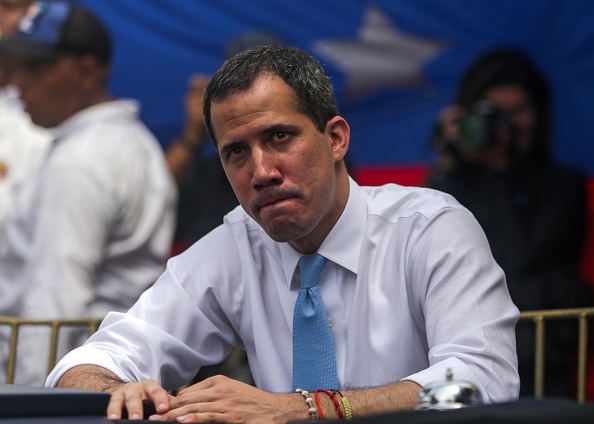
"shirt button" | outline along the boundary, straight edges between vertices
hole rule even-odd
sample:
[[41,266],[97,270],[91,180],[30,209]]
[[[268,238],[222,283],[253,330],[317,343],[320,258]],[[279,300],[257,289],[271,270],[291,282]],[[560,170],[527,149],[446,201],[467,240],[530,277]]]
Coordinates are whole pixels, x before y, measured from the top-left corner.
[[328,322],[330,327],[334,326],[333,325],[333,320],[330,318],[329,317]]

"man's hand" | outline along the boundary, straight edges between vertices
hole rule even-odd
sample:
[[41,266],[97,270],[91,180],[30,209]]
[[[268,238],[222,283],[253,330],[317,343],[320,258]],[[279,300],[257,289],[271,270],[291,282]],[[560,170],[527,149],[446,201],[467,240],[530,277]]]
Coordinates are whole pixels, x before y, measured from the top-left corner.
[[113,392],[107,410],[107,416],[110,420],[122,418],[122,411],[125,409],[130,420],[140,420],[144,418],[144,406],[148,404],[153,405],[158,414],[162,414],[167,413],[170,409],[170,404],[173,397],[162,388],[159,383],[153,380],[148,380],[137,383],[127,383],[122,386]]
[[305,403],[299,394],[274,394],[263,391],[247,384],[219,375],[204,380],[181,391],[169,404],[169,412],[163,412],[168,406],[164,405],[161,410],[157,408],[158,413],[148,418],[152,420],[175,421],[186,423],[229,423],[236,422],[261,424],[286,422],[292,420],[305,419],[309,417]]
[[177,139],[173,140],[167,151],[166,158],[168,166],[174,177],[178,182],[182,179],[187,167],[190,165],[195,152],[199,149],[207,138],[207,132],[203,117],[203,108],[202,104],[204,95],[204,90],[209,80],[207,76],[199,74],[194,76],[190,79],[184,103],[186,117],[183,132]]
[[194,151],[200,147],[206,138],[206,130],[204,121],[203,106],[204,90],[209,80],[206,75],[196,74],[190,79],[184,102],[186,118],[182,138],[187,147],[193,147]]
[[196,127],[204,125],[203,106],[204,91],[210,78],[206,75],[200,74],[196,74],[191,77],[188,84],[188,88],[185,97],[185,103],[186,121],[193,124]]
[[173,398],[154,379],[138,383],[126,383],[109,370],[95,365],[80,365],[65,372],[59,381],[56,387],[84,389],[112,393],[106,414],[109,419],[121,419],[123,410],[127,411],[129,420],[138,420],[143,419],[145,405],[153,405],[157,413],[165,413],[170,410],[170,403]]

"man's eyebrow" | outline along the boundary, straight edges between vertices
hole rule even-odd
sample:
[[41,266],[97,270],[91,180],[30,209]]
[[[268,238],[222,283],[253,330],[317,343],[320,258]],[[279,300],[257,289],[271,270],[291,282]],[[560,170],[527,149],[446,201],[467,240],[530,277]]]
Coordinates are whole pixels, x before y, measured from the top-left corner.
[[298,130],[298,126],[290,124],[275,124],[270,126],[263,129],[262,133],[265,134],[269,134],[277,132],[284,132],[289,131],[293,132]]

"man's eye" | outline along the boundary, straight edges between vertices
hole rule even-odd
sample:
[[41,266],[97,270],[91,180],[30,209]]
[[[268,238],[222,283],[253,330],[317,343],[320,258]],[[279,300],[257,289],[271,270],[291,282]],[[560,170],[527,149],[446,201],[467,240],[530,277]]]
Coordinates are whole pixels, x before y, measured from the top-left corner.
[[237,155],[242,154],[245,150],[245,149],[241,147],[238,147],[231,150],[231,155]]
[[281,132],[275,132],[273,135],[273,139],[276,140],[282,140],[289,136],[288,135],[286,132],[279,131]]
[[227,151],[227,158],[230,158],[241,155],[242,154],[245,152],[245,148],[241,147],[235,147]]

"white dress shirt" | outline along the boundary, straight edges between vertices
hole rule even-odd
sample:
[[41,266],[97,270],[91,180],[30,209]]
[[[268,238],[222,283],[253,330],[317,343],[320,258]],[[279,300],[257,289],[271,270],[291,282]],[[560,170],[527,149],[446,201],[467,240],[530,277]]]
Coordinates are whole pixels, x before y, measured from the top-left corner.
[[[338,377],[341,388],[373,387],[408,379],[422,385],[445,378],[447,368],[452,368],[455,379],[470,381],[478,386],[489,403],[517,398],[519,388],[514,329],[519,313],[509,296],[503,272],[493,259],[483,232],[472,215],[450,196],[433,190],[389,185],[381,187],[360,187],[351,179],[347,208],[318,251],[328,259],[319,280],[319,287],[331,320],[337,358]],[[299,273],[294,272],[301,255],[288,244],[275,242],[239,207],[226,216],[224,224],[197,242],[187,251],[169,261],[166,271],[127,314],[109,313],[100,330],[85,345],[66,356],[48,378],[46,384],[55,385],[66,370],[80,364],[97,364],[110,370],[126,381],[156,379],[169,389],[177,388],[192,378],[200,366],[220,362],[234,345],[245,348],[256,386],[270,392],[290,392],[292,377],[292,324],[294,304],[299,290]]]
[[0,89],[0,238],[2,238],[3,229],[5,217],[12,206],[17,192],[22,183],[36,170],[50,147],[51,135],[49,131],[33,124],[30,119],[29,115],[25,113],[18,97],[18,92],[11,86]]
[[[126,311],[163,271],[169,255],[174,228],[176,190],[165,162],[163,151],[155,138],[138,118],[138,104],[130,99],[99,104],[79,112],[54,129],[54,142],[47,158],[36,175],[23,185],[15,204],[7,218],[4,238],[0,240],[0,314],[40,319],[102,317],[112,310]],[[18,359],[17,383],[43,384],[47,372],[43,344],[38,341],[29,346],[25,336],[19,349],[23,356]],[[24,375],[34,375],[39,362],[43,373],[30,378]]]

